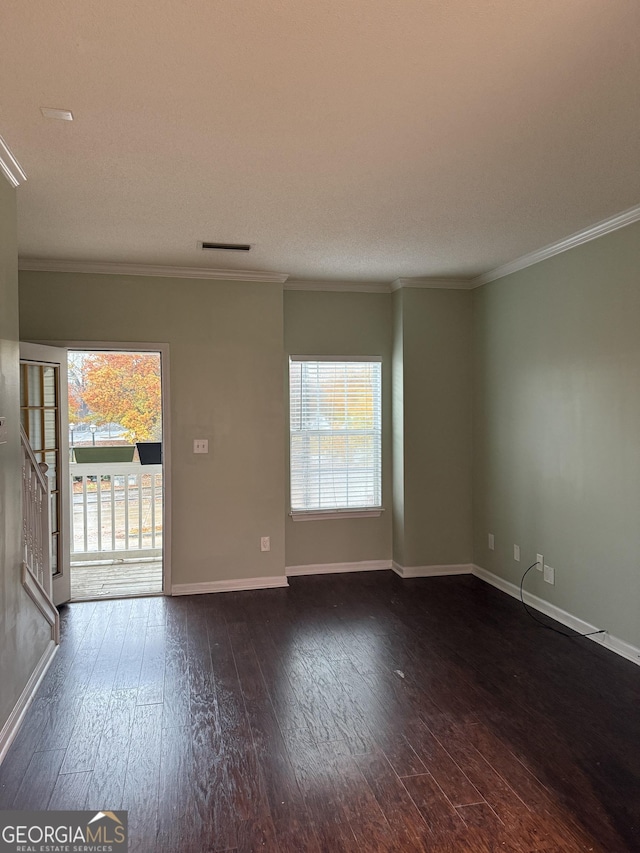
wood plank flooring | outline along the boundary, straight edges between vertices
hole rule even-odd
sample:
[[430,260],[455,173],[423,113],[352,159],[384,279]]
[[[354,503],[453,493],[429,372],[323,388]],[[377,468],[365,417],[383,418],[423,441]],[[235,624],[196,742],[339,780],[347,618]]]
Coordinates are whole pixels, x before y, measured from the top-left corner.
[[295,853],[386,851],[557,853],[640,851],[640,669],[586,640],[563,638],[533,623],[516,602],[472,577],[402,580],[389,572],[292,578],[288,589],[170,598],[144,598],[78,603],[62,609],[63,641],[0,771],[0,808],[129,809],[130,850],[165,853],[216,851]]
[[70,568],[71,598],[74,601],[156,594],[162,592],[163,578],[162,560],[136,562],[128,560],[109,563],[100,562],[72,564]]

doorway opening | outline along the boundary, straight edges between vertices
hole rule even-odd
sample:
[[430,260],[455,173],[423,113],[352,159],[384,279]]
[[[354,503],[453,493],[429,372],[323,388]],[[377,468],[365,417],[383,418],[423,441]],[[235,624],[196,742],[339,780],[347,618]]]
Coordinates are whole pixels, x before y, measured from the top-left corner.
[[162,462],[163,431],[162,378],[162,356],[160,351],[69,349],[67,358],[70,508],[70,596],[72,601],[102,598],[160,594],[163,589],[163,531],[165,481]]

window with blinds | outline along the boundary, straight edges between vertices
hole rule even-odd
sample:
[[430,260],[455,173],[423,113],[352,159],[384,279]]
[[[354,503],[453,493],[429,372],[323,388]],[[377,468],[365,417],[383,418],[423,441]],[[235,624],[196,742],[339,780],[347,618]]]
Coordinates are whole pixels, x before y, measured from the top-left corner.
[[381,361],[372,359],[360,360],[295,357],[290,358],[290,428],[291,512],[368,509],[381,507]]

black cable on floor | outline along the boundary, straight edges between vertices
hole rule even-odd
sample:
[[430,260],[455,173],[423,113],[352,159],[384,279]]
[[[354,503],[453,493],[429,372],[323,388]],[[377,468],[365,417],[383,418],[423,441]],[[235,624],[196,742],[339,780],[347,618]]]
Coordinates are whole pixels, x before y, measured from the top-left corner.
[[570,639],[593,636],[599,634],[607,633],[605,629],[595,631],[581,634],[576,632],[571,634],[565,632],[547,624],[537,617],[524,601],[523,590],[524,580],[529,572],[539,564],[537,560],[525,571],[520,582],[520,599],[525,610],[531,618],[543,627]]

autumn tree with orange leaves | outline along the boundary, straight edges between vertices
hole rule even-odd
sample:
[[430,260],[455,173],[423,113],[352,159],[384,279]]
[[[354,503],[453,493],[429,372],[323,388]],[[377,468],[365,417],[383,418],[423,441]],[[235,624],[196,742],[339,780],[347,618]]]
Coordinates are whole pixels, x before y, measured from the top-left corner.
[[118,423],[128,431],[128,441],[159,440],[161,429],[161,391],[160,358],[146,353],[93,353],[82,360],[82,388],[80,396],[78,387],[69,389],[70,405],[73,411],[79,412],[80,399],[90,414],[82,419],[100,423]]

